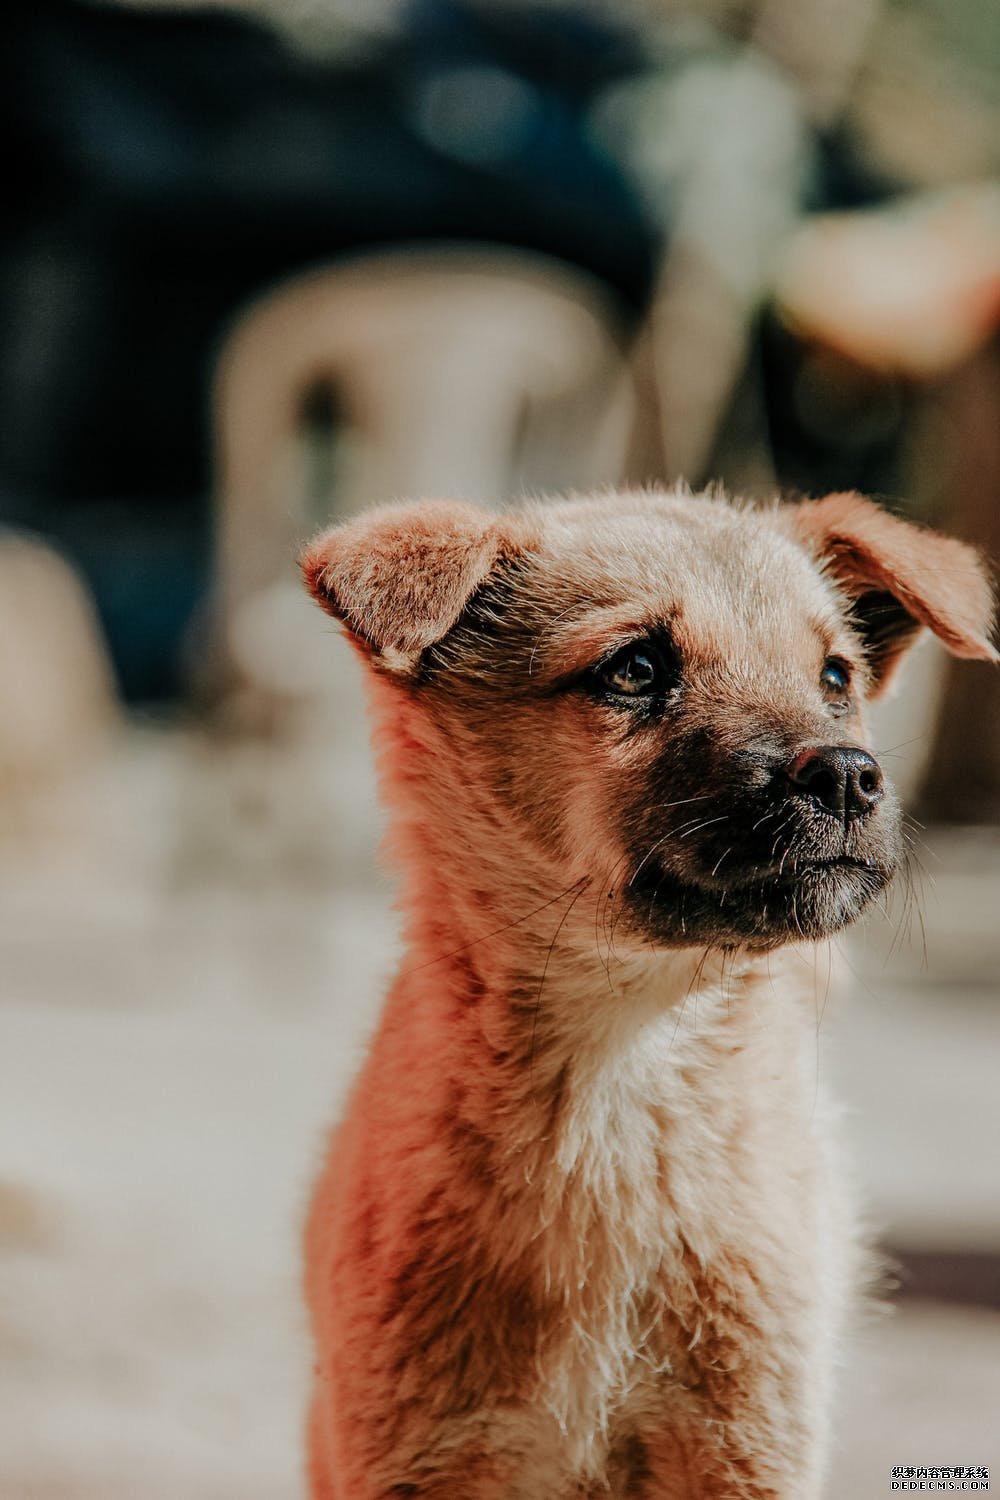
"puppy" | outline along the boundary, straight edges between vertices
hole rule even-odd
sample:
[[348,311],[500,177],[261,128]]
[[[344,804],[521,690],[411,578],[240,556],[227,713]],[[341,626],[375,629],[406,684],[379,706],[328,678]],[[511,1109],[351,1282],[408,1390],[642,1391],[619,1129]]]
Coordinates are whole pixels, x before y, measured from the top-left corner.
[[899,807],[865,740],[863,714],[924,626],[958,656],[992,659],[989,584],[969,548],[897,520],[854,494],[759,510],[684,494],[630,494],[525,507],[496,517],[451,502],[382,509],[320,537],[303,557],[308,587],[366,657],[406,919],[407,955],[315,1193],[306,1235],[307,1289],[319,1359],[309,1442],[313,1500],[572,1500],[610,1496],[671,1500],[818,1500],[838,1329],[861,1273],[851,1209],[838,1181],[827,1111],[816,1096],[814,971],[793,950],[840,931],[886,888],[900,855]]

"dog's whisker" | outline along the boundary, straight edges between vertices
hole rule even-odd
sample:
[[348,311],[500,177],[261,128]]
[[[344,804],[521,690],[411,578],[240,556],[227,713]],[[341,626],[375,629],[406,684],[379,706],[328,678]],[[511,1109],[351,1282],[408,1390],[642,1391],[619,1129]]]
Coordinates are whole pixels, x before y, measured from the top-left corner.
[[692,827],[687,827],[687,831],[678,835],[682,839],[688,838],[707,827],[720,822],[729,820],[729,814],[723,814],[696,824]]
[[904,896],[903,911],[906,917],[906,933],[901,938],[902,917],[890,951],[890,956],[899,937],[901,946],[903,941],[912,942],[913,919],[916,917],[920,932],[921,956],[921,966],[925,971],[928,965],[927,942],[921,902],[917,894],[916,885],[917,879],[922,883],[925,875],[915,850],[911,847],[907,851],[903,862]]
[[925,741],[927,737],[926,734],[919,734],[887,748],[878,747],[877,752],[879,758],[895,753],[913,744]]
[[655,804],[656,810],[661,811],[702,800],[706,800],[715,794],[712,793],[707,793],[672,801]]
[[587,884],[583,884],[574,894],[566,909],[561,916],[547,950],[533,1010],[529,1057],[529,1078],[533,1075],[537,1026],[540,1010],[542,993],[553,952],[561,932],[576,903],[586,890],[590,877],[585,877]]
[[606,947],[606,958],[603,960],[609,989],[614,993],[610,972],[610,965],[613,955],[613,943],[615,927],[621,912],[621,901],[616,909],[612,904],[619,876],[627,867],[630,856],[627,851],[614,864],[607,875],[602,888],[608,894],[598,898],[595,908],[595,940],[600,957],[600,944],[599,929],[603,930]]
[[667,1048],[667,1056],[669,1057],[672,1053],[687,1006],[691,997],[691,986],[689,986],[682,1000],[675,1023]]
[[532,675],[536,655],[546,635],[552,631],[554,627],[569,615],[578,610],[579,606],[574,603],[552,619],[538,632],[529,656],[527,671],[528,677]]
[[590,877],[584,876],[543,903],[517,918],[450,950],[420,964],[401,971],[400,977],[415,974],[473,948],[482,943],[515,929],[546,910],[573,890],[584,881],[589,881]]
[[646,863],[672,838],[682,839],[693,836],[697,832],[713,824],[728,820],[729,814],[723,814],[713,818],[699,822],[695,820],[694,825],[685,823],[668,830],[647,850],[626,884],[629,889],[634,885]]
[[[783,834],[789,826],[794,815],[789,812],[775,830],[774,838],[770,850],[769,859],[773,863],[779,843]],[[786,848],[785,854],[782,859],[782,867],[785,858],[791,850]]]
[[627,888],[633,887],[641,871],[652,856],[667,842],[671,835],[669,831],[653,844],[640,861],[627,882]]
[[[609,930],[609,913],[613,913],[613,902],[618,873],[627,865],[628,854],[617,860],[602,883],[601,890],[607,893],[598,896],[594,910],[594,932],[595,950],[604,970],[609,993],[614,994],[614,986],[611,978],[612,944],[612,936]],[[606,952],[601,953],[601,937],[603,931]]]

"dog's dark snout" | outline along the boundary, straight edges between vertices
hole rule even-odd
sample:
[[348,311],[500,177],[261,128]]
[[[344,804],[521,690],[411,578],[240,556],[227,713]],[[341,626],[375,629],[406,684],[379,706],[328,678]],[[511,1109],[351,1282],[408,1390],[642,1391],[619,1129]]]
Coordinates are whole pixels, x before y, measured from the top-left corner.
[[864,750],[848,746],[819,746],[803,751],[787,764],[783,774],[798,794],[807,797],[833,815],[849,821],[863,819],[880,802],[884,794],[884,778],[878,762]]

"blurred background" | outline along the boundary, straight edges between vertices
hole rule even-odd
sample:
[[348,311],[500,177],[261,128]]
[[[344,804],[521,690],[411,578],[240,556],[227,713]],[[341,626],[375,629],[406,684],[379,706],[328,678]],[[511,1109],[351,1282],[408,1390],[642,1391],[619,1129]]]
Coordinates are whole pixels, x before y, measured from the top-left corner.
[[[393,495],[456,494],[499,505],[520,494],[684,478],[758,496],[856,487],[1000,556],[1000,10],[989,0],[251,0],[225,5],[7,0],[0,77],[7,182],[0,255],[0,1491],[6,1500],[296,1500],[309,1354],[297,1292],[297,1238],[310,1177],[396,960],[390,886],[374,864],[378,827],[358,672],[333,627],[299,595],[294,552],[317,525]],[[849,1353],[829,1495],[882,1496],[893,1464],[1000,1464],[1000,835],[1000,675],[924,646],[875,728],[878,746],[907,800],[915,843],[912,892],[837,948],[841,981],[823,1016],[816,1066],[842,1093],[868,1219],[898,1267],[892,1314],[871,1318]]]

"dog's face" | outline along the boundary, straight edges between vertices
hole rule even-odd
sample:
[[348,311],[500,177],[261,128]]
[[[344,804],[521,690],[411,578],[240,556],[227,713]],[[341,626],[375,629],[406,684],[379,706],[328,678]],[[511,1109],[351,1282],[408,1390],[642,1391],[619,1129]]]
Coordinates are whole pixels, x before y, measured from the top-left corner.
[[989,590],[974,554],[960,545],[893,520],[855,496],[755,512],[703,497],[629,495],[539,507],[493,520],[458,506],[387,512],[320,539],[306,557],[306,572],[316,596],[346,622],[406,707],[410,759],[419,758],[437,820],[457,819],[452,846],[461,847],[461,826],[470,852],[486,837],[544,882],[589,881],[616,910],[616,935],[667,946],[711,945],[762,948],[832,933],[855,918],[890,880],[899,856],[899,810],[880,767],[865,747],[864,706],[883,687],[903,650],[927,623],[959,654],[988,657]]
[[505,772],[510,813],[576,858],[566,872],[597,871],[621,907],[616,926],[669,945],[748,942],[769,946],[797,935],[824,935],[848,922],[889,880],[898,856],[898,809],[877,764],[865,751],[861,711],[870,684],[863,643],[848,623],[843,601],[800,545],[761,517],[706,500],[607,513],[595,507],[543,516],[543,546],[526,560],[504,599],[488,591],[425,662],[428,677],[459,712],[472,713]]

